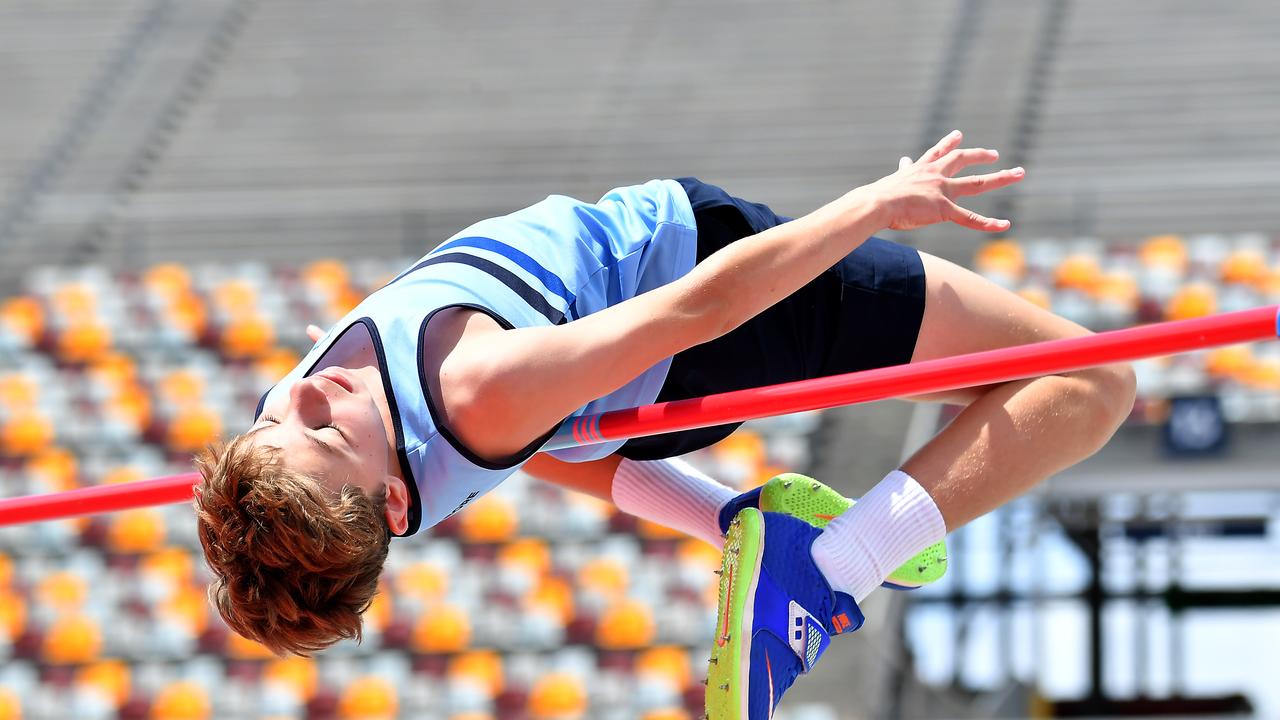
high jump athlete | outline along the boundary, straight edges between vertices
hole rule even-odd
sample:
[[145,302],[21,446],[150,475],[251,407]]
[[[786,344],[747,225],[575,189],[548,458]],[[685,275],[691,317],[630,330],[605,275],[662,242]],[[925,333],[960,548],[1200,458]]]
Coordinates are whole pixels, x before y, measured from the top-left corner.
[[[251,429],[197,459],[202,476],[196,499],[200,539],[215,578],[210,595],[230,627],[278,652],[307,653],[360,634],[361,614],[374,596],[390,537],[408,535],[442,520],[522,467],[536,476],[610,500],[623,510],[726,547],[707,710],[713,718],[766,718],[795,678],[813,665],[833,635],[858,629],[858,603],[914,554],[1103,446],[1132,408],[1135,378],[1126,364],[962,390],[926,398],[966,406],[953,422],[854,505],[813,481],[784,479],[742,496],[673,458],[726,437],[736,425],[536,453],[566,417],[1084,334],[1088,331],[939,258],[872,237],[877,231],[951,222],[979,231],[1003,231],[1010,223],[963,209],[954,201],[1021,181],[1021,168],[963,177],[957,172],[999,159],[995,150],[961,149],[957,130],[916,160],[902,158],[897,171],[793,221],[688,177],[613,190],[593,205],[557,195],[516,213],[479,222],[445,242],[367,298],[328,331],[292,371],[264,395]],[[826,526],[794,492],[817,494],[834,518]]]

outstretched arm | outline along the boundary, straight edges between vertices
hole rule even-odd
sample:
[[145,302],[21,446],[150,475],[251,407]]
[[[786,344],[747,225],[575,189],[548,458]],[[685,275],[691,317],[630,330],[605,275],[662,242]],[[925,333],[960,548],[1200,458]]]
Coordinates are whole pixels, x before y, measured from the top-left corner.
[[1009,221],[982,217],[957,205],[954,198],[981,193],[1015,183],[1023,177],[1020,169],[962,178],[951,177],[970,165],[995,162],[999,155],[993,150],[957,149],[962,137],[956,131],[913,163],[902,163],[898,171],[874,183],[859,188],[805,216],[734,243],[710,256],[681,279],[565,325],[503,331],[488,318],[464,311],[449,318],[436,318],[429,329],[437,355],[423,359],[429,378],[439,378],[438,392],[450,428],[474,451],[485,457],[506,457],[531,442],[581,406],[620,387],[661,360],[726,333],[804,285],[883,228],[908,229],[947,221],[979,230],[1006,230]]

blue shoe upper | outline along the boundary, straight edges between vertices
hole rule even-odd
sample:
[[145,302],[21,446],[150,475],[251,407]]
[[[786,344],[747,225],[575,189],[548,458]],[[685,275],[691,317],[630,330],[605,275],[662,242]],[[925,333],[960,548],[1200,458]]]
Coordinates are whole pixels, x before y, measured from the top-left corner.
[[753,602],[751,661],[751,679],[748,698],[749,718],[768,718],[784,692],[792,685],[798,675],[809,671],[829,646],[831,634],[856,630],[863,622],[862,614],[849,595],[834,592],[812,559],[811,544],[823,532],[800,520],[779,513],[762,513],[765,525],[763,557]]
[[727,533],[731,522],[741,510],[748,507],[759,508],[759,499],[764,486],[760,486],[743,493],[728,501],[720,510],[718,518],[719,527],[722,534]]

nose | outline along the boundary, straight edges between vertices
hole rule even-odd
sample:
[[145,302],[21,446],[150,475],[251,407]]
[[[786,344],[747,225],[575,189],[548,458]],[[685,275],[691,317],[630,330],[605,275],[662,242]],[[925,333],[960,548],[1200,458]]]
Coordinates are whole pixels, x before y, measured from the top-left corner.
[[329,400],[321,385],[321,381],[315,378],[302,378],[293,384],[289,392],[289,410],[298,414],[300,421],[311,426],[322,425],[330,421],[330,413]]

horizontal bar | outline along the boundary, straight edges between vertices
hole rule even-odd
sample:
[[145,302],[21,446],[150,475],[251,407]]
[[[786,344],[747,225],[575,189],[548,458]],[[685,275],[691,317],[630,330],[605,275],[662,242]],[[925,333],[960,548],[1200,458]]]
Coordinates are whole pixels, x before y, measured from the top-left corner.
[[1280,332],[1280,306],[1274,305],[1186,320],[1159,323],[1078,337],[1003,348],[909,364],[743,390],[569,419],[541,449],[551,450],[645,436],[773,416],[893,398],[908,397],[1059,373],[1118,362],[1167,355],[1210,347],[1275,338]]
[[[737,422],[769,416],[942,391],[1065,372],[1098,365],[1164,355],[1222,345],[1273,338],[1280,334],[1280,306],[1271,306],[1189,320],[1161,323],[1079,337],[1005,348],[911,364],[719,394],[576,418],[565,423],[542,449],[549,450]],[[0,526],[189,501],[199,478],[196,472],[148,480],[0,500]]]

